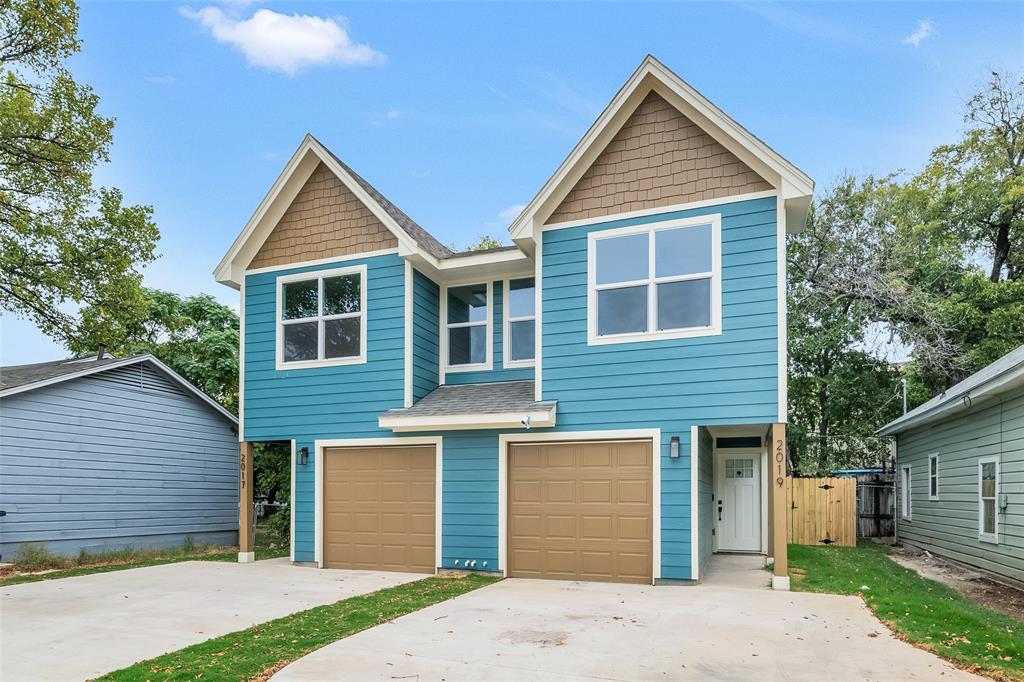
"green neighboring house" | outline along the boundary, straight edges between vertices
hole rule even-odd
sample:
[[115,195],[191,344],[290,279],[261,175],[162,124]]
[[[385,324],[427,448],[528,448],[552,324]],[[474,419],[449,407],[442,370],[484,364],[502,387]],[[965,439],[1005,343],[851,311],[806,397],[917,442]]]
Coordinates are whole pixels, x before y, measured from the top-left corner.
[[879,435],[896,437],[897,443],[897,536],[900,541],[1016,581],[1024,581],[1024,345],[879,430]]

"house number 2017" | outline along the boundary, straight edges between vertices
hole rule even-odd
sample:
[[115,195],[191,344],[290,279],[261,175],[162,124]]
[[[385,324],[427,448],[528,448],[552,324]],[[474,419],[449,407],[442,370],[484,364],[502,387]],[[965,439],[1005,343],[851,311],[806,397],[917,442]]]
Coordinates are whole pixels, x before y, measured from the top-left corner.
[[785,481],[785,443],[783,439],[776,440],[775,457],[777,472],[777,477],[776,482],[779,487],[783,486]]

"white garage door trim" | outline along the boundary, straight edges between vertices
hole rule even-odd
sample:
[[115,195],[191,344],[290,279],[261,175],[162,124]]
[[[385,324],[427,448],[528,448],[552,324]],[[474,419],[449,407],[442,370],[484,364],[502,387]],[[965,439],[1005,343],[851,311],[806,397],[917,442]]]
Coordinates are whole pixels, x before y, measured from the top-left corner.
[[660,580],[661,574],[661,429],[634,429],[535,433],[524,432],[499,434],[499,528],[499,566],[503,576],[508,577],[508,452],[510,443],[551,442],[580,442],[600,440],[652,440],[652,582]]
[[443,436],[419,436],[397,438],[329,439],[314,441],[315,453],[314,465],[315,473],[314,494],[315,498],[314,515],[315,562],[319,568],[323,568],[323,532],[324,468],[321,464],[323,460],[325,448],[395,447],[423,445],[435,445],[435,574],[441,565],[442,557],[442,522]]

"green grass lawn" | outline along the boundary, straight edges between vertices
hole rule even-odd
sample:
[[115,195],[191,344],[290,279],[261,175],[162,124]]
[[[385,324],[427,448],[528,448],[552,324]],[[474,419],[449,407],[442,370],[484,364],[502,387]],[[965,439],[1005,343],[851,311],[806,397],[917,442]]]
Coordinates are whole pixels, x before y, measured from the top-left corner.
[[496,582],[498,578],[486,576],[449,574],[436,576],[307,610],[213,639],[107,674],[101,680],[118,681],[210,680],[221,681],[264,680],[283,666],[330,643],[400,616]]
[[873,613],[904,640],[942,656],[958,666],[1001,680],[1024,680],[1024,622],[981,606],[949,587],[922,577],[914,571],[898,565],[887,556],[888,548],[873,542],[861,542],[856,548],[789,545],[790,572],[793,590],[851,595],[861,594]]
[[[61,568],[41,573],[28,573],[0,578],[0,587],[98,573],[102,573],[192,560],[215,561],[237,561],[238,552],[237,548],[195,547],[190,544],[186,544],[180,547],[158,550],[126,550],[110,553],[68,558],[54,565],[81,564],[70,568]],[[256,560],[289,556],[288,546],[278,547],[256,547]],[[44,570],[48,567],[45,561],[40,560],[38,567],[15,563],[15,567],[24,570]]]

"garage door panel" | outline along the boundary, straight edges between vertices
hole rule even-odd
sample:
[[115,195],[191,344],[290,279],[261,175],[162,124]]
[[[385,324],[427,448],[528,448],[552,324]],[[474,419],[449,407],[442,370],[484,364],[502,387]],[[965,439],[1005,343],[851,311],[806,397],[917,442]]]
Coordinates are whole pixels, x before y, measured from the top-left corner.
[[328,448],[324,453],[324,563],[326,567],[431,572],[435,571],[435,455],[433,446],[414,447]]
[[652,450],[650,442],[581,442],[544,444],[512,445],[509,454],[509,576],[582,580],[649,582],[652,574]]

